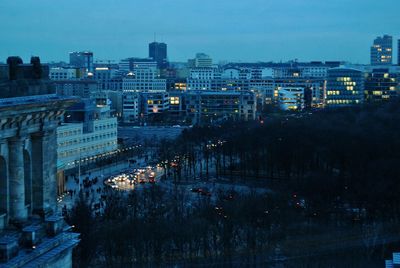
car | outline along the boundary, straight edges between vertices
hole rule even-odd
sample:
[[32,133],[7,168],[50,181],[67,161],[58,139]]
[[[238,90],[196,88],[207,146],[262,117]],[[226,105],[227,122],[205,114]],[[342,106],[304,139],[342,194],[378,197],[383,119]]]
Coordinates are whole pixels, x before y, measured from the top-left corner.
[[199,193],[203,190],[200,188],[191,188],[190,191],[192,192]]
[[212,195],[211,192],[207,191],[202,191],[199,193],[203,196],[207,196],[210,197]]

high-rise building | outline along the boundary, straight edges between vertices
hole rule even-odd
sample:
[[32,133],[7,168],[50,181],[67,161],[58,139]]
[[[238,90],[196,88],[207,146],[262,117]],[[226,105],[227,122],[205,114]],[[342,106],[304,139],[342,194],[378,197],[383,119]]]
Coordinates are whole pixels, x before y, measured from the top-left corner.
[[363,103],[364,97],[364,75],[362,71],[354,69],[348,68],[343,68],[339,67],[328,70],[327,76],[326,97],[326,107],[340,107],[354,105]]
[[163,69],[167,67],[168,66],[167,57],[167,44],[163,43],[155,42],[153,42],[149,44],[149,58],[153,58],[152,59],[157,62],[157,64],[158,68]]
[[371,48],[371,65],[391,65],[392,63],[392,55],[393,49],[392,40],[392,36],[386,35],[382,36],[384,37],[378,37],[375,39]]
[[93,53],[88,51],[83,51],[85,52],[70,52],[69,55],[70,62],[70,66],[78,68],[82,68],[85,69],[86,72],[93,72],[94,67],[93,64]]
[[400,38],[398,41],[398,48],[397,52],[398,54],[398,58],[397,65],[399,65],[400,67]]

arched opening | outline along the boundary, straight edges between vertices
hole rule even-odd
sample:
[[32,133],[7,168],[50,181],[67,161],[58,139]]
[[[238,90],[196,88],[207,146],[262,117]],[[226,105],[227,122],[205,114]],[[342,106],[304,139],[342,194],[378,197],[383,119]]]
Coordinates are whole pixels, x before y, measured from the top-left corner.
[[31,158],[28,151],[24,149],[23,153],[24,167],[24,176],[25,196],[25,205],[28,206],[28,207],[29,215],[32,210],[32,171]]
[[7,164],[5,158],[2,156],[0,156],[0,214],[6,213],[8,210],[8,183]]

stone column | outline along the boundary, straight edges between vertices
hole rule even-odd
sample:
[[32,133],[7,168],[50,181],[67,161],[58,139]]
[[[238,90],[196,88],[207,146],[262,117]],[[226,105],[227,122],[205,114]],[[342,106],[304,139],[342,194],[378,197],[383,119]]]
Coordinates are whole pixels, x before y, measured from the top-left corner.
[[27,220],[28,215],[25,203],[24,163],[23,156],[23,139],[18,137],[14,137],[9,140],[9,173],[10,209],[10,220],[17,222],[23,222]]
[[34,134],[32,137],[33,173],[33,212],[43,216],[47,216],[53,214],[57,209],[57,180],[56,176],[57,172],[57,144],[55,131],[52,129],[50,130],[42,131]]

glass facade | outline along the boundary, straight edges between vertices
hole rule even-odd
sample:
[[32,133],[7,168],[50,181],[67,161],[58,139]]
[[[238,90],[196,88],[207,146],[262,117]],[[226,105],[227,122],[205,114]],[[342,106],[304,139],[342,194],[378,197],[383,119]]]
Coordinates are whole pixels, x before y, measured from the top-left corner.
[[364,95],[364,79],[363,72],[355,69],[341,68],[336,68],[328,70],[327,84],[326,91],[326,107],[338,107],[359,104],[363,102]]

